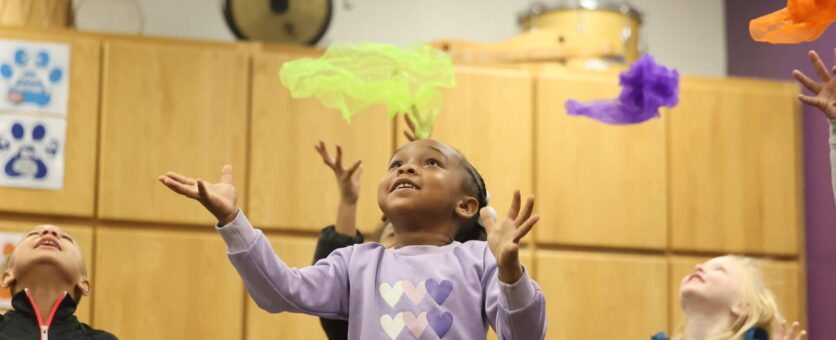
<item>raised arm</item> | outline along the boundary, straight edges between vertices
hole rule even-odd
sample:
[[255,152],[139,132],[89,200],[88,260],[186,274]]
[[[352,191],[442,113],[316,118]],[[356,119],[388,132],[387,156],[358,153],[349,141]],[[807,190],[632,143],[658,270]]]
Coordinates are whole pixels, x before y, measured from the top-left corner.
[[515,340],[522,339],[544,339],[546,330],[545,299],[538,285],[530,279],[519,260],[519,242],[533,227],[540,217],[532,214],[534,205],[534,197],[530,196],[521,210],[521,200],[519,191],[516,191],[507,216],[501,225],[495,225],[487,208],[481,209],[482,219],[488,234],[488,245],[492,255],[485,256],[489,260],[495,260],[496,265],[487,262],[483,280],[486,294],[485,309],[492,326],[501,339]]
[[[834,198],[836,198],[836,78],[829,72],[821,59],[815,51],[809,51],[808,55],[812,63],[821,82],[816,82],[798,70],[793,71],[794,77],[806,88],[814,94],[813,96],[801,95],[798,96],[799,100],[804,103],[818,108],[826,117],[830,122],[830,140],[829,138],[830,150],[832,181],[832,185],[834,192]],[[836,73],[836,66],[832,66],[831,71]],[[833,50],[835,61],[836,59],[836,49]]]
[[288,267],[274,252],[267,239],[261,231],[254,228],[236,205],[236,194],[231,166],[227,165],[222,168],[220,182],[213,184],[172,172],[160,176],[159,180],[173,191],[199,202],[218,219],[217,229],[228,246],[228,257],[237,270],[253,300],[262,308],[273,313],[285,311],[303,313],[331,318],[347,318],[348,292],[348,255],[350,250],[340,253],[336,253],[313,266],[298,269]]
[[336,156],[333,160],[330,156],[324,143],[321,140],[315,147],[316,151],[321,155],[323,161],[334,173],[340,193],[340,199],[335,227],[336,232],[346,236],[353,237],[357,235],[356,220],[357,201],[359,197],[360,185],[360,178],[362,173],[361,160],[357,160],[350,168],[344,169],[342,162],[342,149],[340,145],[336,145]]

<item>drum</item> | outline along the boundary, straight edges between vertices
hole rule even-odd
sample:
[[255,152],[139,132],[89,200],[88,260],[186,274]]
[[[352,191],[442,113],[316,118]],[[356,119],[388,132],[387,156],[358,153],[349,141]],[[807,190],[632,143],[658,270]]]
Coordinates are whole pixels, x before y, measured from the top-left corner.
[[224,0],[223,5],[224,16],[232,32],[240,39],[279,43],[314,45],[323,37],[331,21],[333,9],[333,0]]
[[610,47],[611,55],[606,61],[599,58],[586,58],[582,60],[569,60],[567,64],[581,64],[588,68],[592,65],[601,63],[608,64],[615,63],[620,64],[631,63],[639,58],[639,29],[642,23],[642,14],[634,7],[623,1],[599,0],[568,0],[546,4],[541,3],[533,5],[518,17],[520,26],[526,31],[534,31],[542,29],[548,29],[566,32],[568,36],[581,39],[588,42],[596,42],[604,44]]

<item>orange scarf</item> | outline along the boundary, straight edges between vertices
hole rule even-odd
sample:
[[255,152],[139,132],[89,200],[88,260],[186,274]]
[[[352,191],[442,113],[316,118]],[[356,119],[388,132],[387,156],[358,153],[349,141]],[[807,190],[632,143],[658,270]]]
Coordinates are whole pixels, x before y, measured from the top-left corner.
[[789,44],[812,41],[818,38],[836,18],[836,0],[788,0],[787,7],[750,21],[749,30],[753,40],[775,44]]

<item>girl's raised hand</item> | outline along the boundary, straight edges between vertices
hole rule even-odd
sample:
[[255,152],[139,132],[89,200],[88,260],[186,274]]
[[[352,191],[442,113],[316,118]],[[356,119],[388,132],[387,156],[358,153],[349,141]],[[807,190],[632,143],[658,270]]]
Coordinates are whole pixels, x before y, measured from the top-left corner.
[[[831,75],[821,59],[815,51],[809,51],[808,55],[818,75],[822,82],[817,82],[808,77],[798,70],[793,70],[793,76],[806,88],[815,94],[815,96],[798,95],[799,100],[806,104],[814,106],[818,108],[826,115],[828,119],[836,119],[836,78]],[[836,74],[836,65],[831,69]],[[834,58],[836,58],[836,49],[834,49]]]
[[235,217],[238,211],[236,204],[237,197],[235,188],[233,182],[232,165],[224,165],[221,171],[221,178],[220,182],[213,184],[207,183],[200,179],[190,178],[174,172],[168,172],[164,175],[159,176],[158,180],[173,191],[185,196],[199,201],[211,213],[218,219],[220,225],[222,226],[232,221]]
[[[404,116],[403,114],[404,120],[407,125],[409,129],[408,130],[404,130],[404,135],[410,142],[415,141],[421,139],[421,138],[416,135],[415,130],[415,126],[411,119],[410,119],[408,115],[404,114]],[[427,136],[428,139],[431,136]]]
[[361,160],[357,160],[350,168],[346,169],[342,166],[342,150],[340,145],[336,145],[336,158],[332,159],[328,153],[324,142],[320,141],[315,147],[316,151],[321,155],[323,161],[328,167],[332,169],[336,177],[341,196],[341,200],[347,203],[355,204],[359,198],[360,184],[360,178],[362,171]]
[[806,330],[801,330],[798,322],[794,322],[790,328],[785,320],[783,321],[780,326],[774,338],[776,340],[801,340],[805,338],[807,334]]
[[520,192],[516,190],[514,196],[511,207],[505,219],[501,225],[497,226],[494,222],[487,207],[480,210],[481,217],[487,232],[487,239],[490,249],[497,261],[500,281],[510,284],[517,282],[523,274],[519,259],[519,242],[533,227],[540,220],[538,215],[532,216],[534,205],[534,196],[529,196],[524,207],[520,210],[521,199]]

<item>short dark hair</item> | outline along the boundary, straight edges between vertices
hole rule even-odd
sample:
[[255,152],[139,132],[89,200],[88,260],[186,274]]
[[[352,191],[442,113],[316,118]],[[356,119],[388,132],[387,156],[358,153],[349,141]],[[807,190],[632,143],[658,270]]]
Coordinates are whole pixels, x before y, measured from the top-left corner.
[[463,225],[459,227],[454,240],[463,243],[472,240],[478,240],[485,241],[488,237],[485,229],[480,222],[480,210],[488,205],[488,201],[487,192],[484,180],[476,169],[464,156],[462,153],[457,151],[461,159],[463,168],[468,175],[463,184],[464,189],[467,194],[471,195],[477,199],[479,205],[479,209],[476,214],[467,220]]

